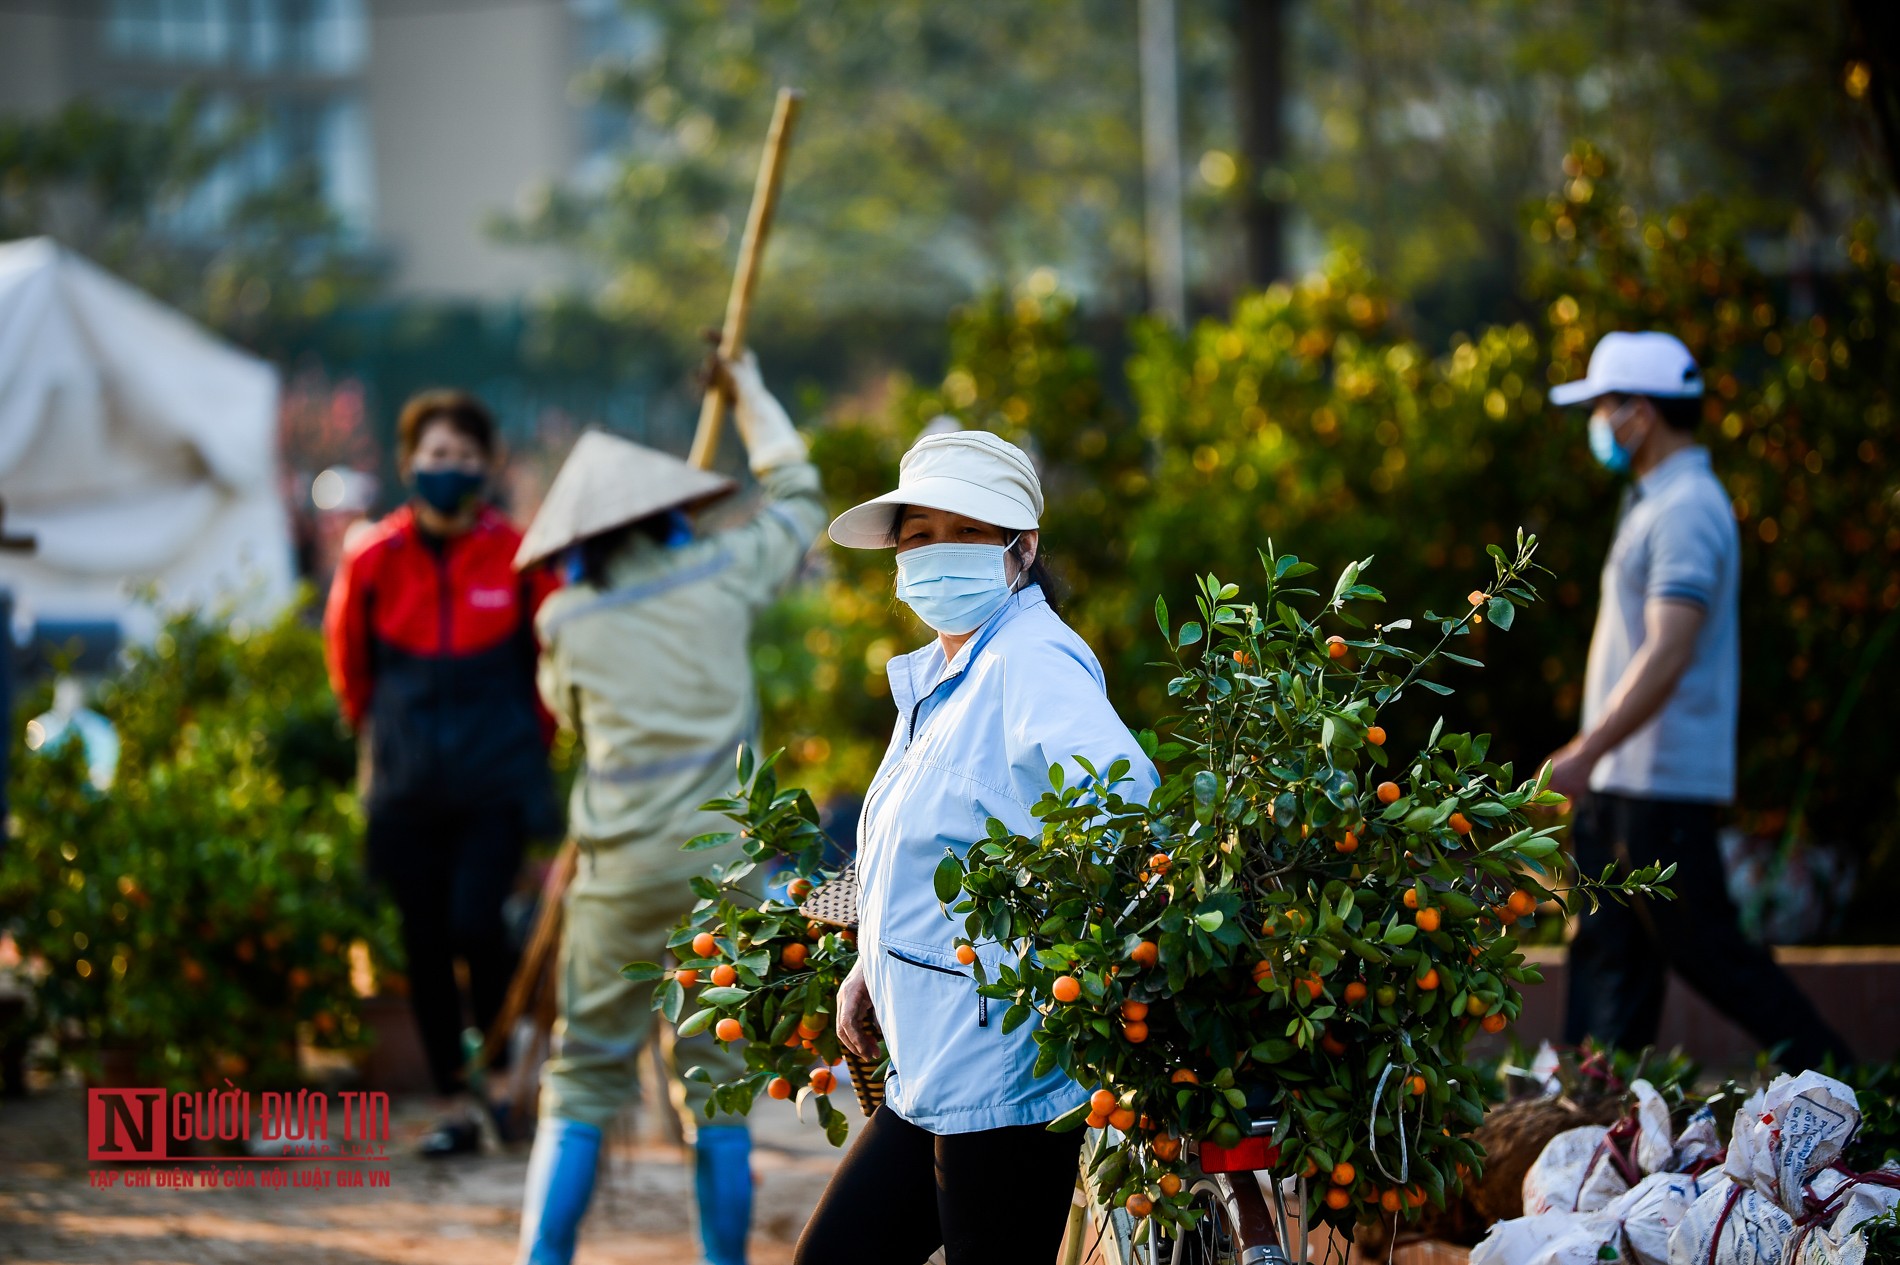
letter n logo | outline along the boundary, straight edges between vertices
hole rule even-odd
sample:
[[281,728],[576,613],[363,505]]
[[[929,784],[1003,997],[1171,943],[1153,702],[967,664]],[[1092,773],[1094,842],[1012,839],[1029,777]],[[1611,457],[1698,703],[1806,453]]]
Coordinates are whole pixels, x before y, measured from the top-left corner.
[[88,1161],[137,1161],[160,1160],[168,1157],[166,1121],[167,1091],[163,1089],[90,1089],[88,1093]]

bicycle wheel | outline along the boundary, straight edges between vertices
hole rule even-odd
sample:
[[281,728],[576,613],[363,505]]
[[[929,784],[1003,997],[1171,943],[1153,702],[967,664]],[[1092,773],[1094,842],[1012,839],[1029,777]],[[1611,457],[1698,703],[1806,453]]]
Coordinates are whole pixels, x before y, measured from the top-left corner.
[[1286,1265],[1288,1259],[1257,1179],[1251,1171],[1210,1176],[1197,1180],[1191,1189],[1196,1209],[1202,1213],[1194,1227],[1163,1248],[1159,1259],[1169,1265]]
[[1070,1251],[1062,1265],[1288,1265],[1289,1260],[1257,1174],[1243,1171],[1200,1175],[1189,1190],[1201,1214],[1193,1228],[1178,1236],[1160,1229],[1158,1222],[1145,1224],[1150,1233],[1137,1243],[1136,1238],[1145,1225],[1122,1209],[1088,1200],[1085,1214],[1072,1223],[1072,1230],[1087,1227],[1086,1244],[1071,1236]]

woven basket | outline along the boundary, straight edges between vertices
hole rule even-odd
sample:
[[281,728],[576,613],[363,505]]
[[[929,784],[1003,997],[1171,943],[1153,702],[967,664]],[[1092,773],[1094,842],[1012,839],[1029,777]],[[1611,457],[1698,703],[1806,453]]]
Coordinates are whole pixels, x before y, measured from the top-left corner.
[[854,863],[834,878],[816,887],[799,906],[800,913],[811,920],[847,928],[856,928],[859,886]]
[[883,1079],[875,1074],[881,1063],[865,1060],[846,1050],[843,1055],[850,1072],[852,1084],[863,1114],[869,1118],[883,1102],[885,1096]]
[[[856,928],[859,887],[854,863],[835,878],[819,886],[800,905],[800,913],[811,920],[851,929]],[[875,1074],[883,1061],[864,1060],[846,1049],[844,1054],[858,1102],[865,1116],[869,1116],[884,1102],[884,1080]]]

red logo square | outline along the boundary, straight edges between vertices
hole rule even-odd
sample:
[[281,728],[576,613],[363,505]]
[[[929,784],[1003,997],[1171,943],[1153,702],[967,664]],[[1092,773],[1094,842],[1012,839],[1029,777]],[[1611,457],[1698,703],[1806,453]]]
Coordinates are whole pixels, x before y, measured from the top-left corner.
[[88,1160],[97,1162],[162,1160],[168,1158],[167,1091],[161,1088],[88,1089]]

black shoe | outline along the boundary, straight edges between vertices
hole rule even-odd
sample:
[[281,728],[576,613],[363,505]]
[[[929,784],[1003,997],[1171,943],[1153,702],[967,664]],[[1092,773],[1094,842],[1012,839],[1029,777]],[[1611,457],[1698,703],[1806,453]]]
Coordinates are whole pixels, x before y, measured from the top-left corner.
[[425,1158],[435,1159],[461,1155],[478,1154],[481,1149],[481,1135],[479,1127],[474,1121],[465,1119],[451,1119],[442,1122],[421,1141],[417,1153]]

